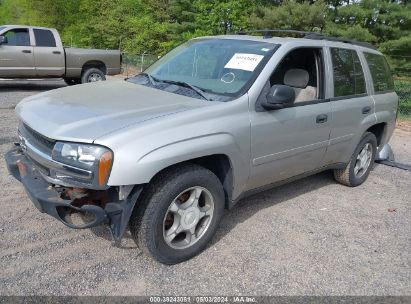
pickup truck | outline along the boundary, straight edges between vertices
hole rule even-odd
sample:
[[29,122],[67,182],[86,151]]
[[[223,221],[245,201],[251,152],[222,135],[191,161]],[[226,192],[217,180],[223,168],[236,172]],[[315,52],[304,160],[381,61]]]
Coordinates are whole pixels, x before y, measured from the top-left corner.
[[113,75],[121,73],[121,52],[118,50],[106,50],[90,49],[68,48],[63,47],[58,31],[55,29],[39,27],[12,25],[0,26],[0,78],[57,78],[62,77],[68,85],[105,80],[105,75]]

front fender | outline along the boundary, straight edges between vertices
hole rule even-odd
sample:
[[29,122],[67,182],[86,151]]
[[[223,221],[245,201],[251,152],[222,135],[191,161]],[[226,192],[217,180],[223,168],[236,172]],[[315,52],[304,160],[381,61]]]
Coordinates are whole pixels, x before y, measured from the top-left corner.
[[[237,144],[234,137],[228,133],[217,133],[213,134],[191,138],[171,143],[154,149],[138,158],[135,162],[127,162],[127,158],[122,158],[115,160],[114,166],[108,182],[111,185],[143,184],[148,183],[157,173],[166,168],[173,165],[201,157],[219,154],[225,155],[229,158],[233,173],[233,197],[236,197],[244,187],[249,175],[249,166],[246,161],[247,157],[242,154],[241,149]],[[120,170],[122,166],[125,170]]]

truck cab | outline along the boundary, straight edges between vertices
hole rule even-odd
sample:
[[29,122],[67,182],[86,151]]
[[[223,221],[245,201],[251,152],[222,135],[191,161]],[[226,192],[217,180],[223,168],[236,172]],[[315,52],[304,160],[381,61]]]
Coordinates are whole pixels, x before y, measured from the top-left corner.
[[20,26],[5,26],[0,28],[0,36],[4,37],[0,45],[0,77],[7,77],[32,78],[39,77],[63,77],[65,72],[65,64],[64,51],[59,34],[56,29],[51,29],[38,27]]
[[114,75],[121,73],[121,56],[120,51],[104,50],[90,50],[74,48],[64,48],[59,34],[57,30],[52,28],[15,25],[0,26],[0,77],[5,78],[64,78],[68,85],[89,82],[105,80],[105,75]]

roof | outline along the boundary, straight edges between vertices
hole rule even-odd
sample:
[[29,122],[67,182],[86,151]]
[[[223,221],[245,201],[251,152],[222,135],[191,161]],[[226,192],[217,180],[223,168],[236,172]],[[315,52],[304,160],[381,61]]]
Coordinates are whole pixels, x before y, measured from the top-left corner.
[[5,25],[0,25],[0,27],[12,28],[21,27],[28,28],[45,29],[54,30],[54,28],[43,27],[39,26],[23,25],[9,25],[11,24],[7,25],[7,24]]
[[328,36],[321,33],[315,32],[311,32],[295,30],[283,29],[266,29],[262,30],[243,31],[236,33],[240,35],[255,34],[263,34],[263,38],[269,38],[273,37],[273,33],[279,33],[291,35],[297,35],[302,36],[300,37],[304,39],[321,40],[332,41],[337,42],[341,42],[349,44],[358,45],[369,48],[376,49],[373,45],[367,42],[363,42],[346,38]]
[[210,39],[225,39],[242,40],[255,41],[271,43],[276,44],[282,44],[288,42],[294,41],[301,40],[301,39],[289,37],[275,37],[265,38],[261,36],[249,35],[230,34],[226,35],[206,36],[194,38],[195,39],[205,39],[203,38]]
[[[247,40],[256,41],[279,44],[283,44],[289,42],[299,42],[306,43],[309,41],[326,41],[327,45],[334,44],[334,43],[340,47],[343,46],[347,47],[354,46],[358,46],[367,49],[377,51],[376,47],[369,43],[343,38],[328,36],[324,35],[320,33],[312,32],[308,32],[292,30],[256,30],[239,32],[235,34],[215,36],[201,37],[202,38],[215,38],[226,39]],[[288,34],[288,36],[284,37],[274,36],[275,33]],[[292,35],[298,36],[300,37],[292,37]],[[254,34],[261,34],[257,35]]]

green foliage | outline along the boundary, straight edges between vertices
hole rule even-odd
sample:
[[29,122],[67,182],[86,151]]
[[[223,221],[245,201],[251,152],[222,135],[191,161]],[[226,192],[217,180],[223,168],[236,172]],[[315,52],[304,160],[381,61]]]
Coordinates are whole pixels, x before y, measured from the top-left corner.
[[332,10],[328,16],[327,31],[329,33],[354,39],[380,43],[392,39],[397,39],[406,32],[411,31],[411,7],[406,5],[401,5],[396,2],[392,2],[384,0],[364,0]]
[[252,12],[255,7],[252,2],[245,0],[228,0],[224,1],[218,0],[211,0],[207,1],[201,0],[194,0],[194,8],[197,13],[195,17],[196,29],[197,34],[213,35],[220,34],[226,34],[231,32],[235,32],[247,26],[248,22],[248,15]]
[[393,40],[389,40],[385,42],[380,44],[380,47],[383,52],[388,55],[389,62],[393,69],[394,73],[398,75],[409,76],[411,75],[411,34],[401,37],[398,39]]
[[364,41],[373,43],[377,41],[377,37],[370,33],[368,29],[363,27],[359,24],[349,25],[338,25],[332,22],[327,22],[326,34],[333,36],[339,37],[343,37],[360,41]]
[[259,6],[251,17],[251,23],[254,28],[264,29],[265,28],[280,28],[311,31],[322,31],[325,25],[325,18],[326,4],[321,1],[317,1],[312,4],[309,2],[299,2],[292,0],[286,0],[279,6],[267,7]]
[[61,29],[63,42],[67,45],[71,45],[84,47],[107,48],[119,48],[123,42],[123,39],[130,37],[133,33],[130,26],[133,20],[139,16],[142,7],[139,1],[125,0],[112,0],[86,1],[76,0],[78,3],[76,15],[76,20],[69,21],[67,25]]
[[2,0],[0,0],[0,24],[7,24],[14,23],[13,20],[18,20],[21,14],[21,8],[19,8],[18,3],[19,5],[18,1]]
[[406,117],[411,119],[411,79],[407,78],[399,78],[394,80],[395,90],[399,97],[400,102],[399,105],[399,112],[402,117]]
[[97,1],[83,0],[0,0],[0,24],[23,24],[53,27],[58,29],[65,45],[71,46],[97,48],[119,48],[131,54],[148,53],[162,55],[170,49],[192,37],[232,33],[242,29],[282,28],[312,31],[374,43],[387,55],[394,72],[402,75],[411,74],[411,3],[406,0],[261,0],[250,1],[246,0],[101,0]]

